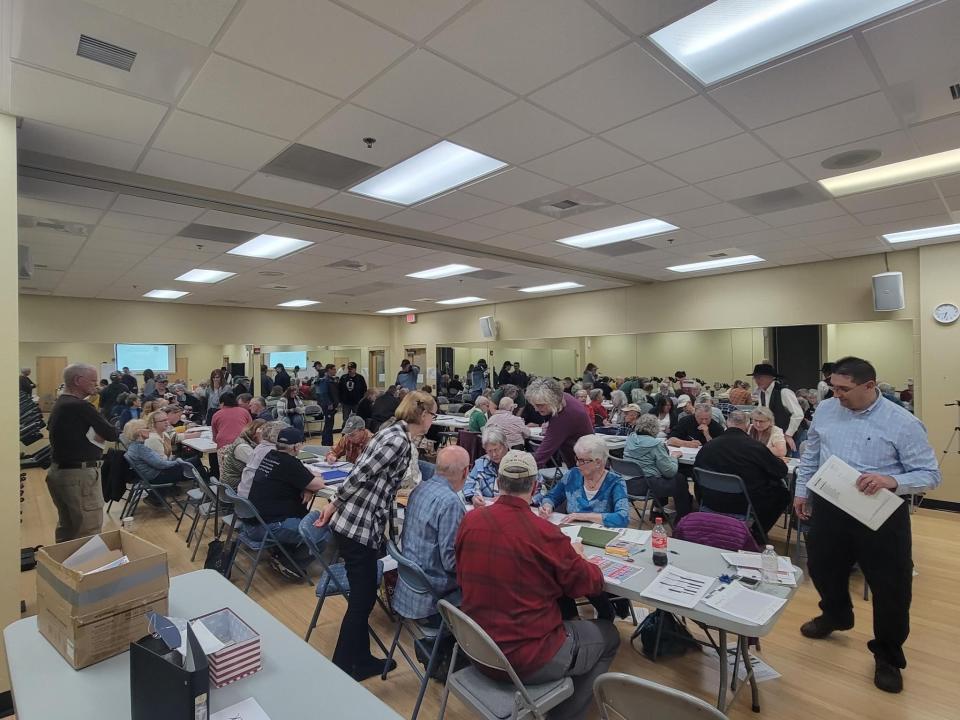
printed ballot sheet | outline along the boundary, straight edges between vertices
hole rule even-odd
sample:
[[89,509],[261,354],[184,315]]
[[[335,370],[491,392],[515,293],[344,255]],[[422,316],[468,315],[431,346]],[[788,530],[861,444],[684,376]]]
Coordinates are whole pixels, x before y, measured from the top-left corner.
[[709,606],[753,624],[762,625],[769,621],[786,602],[786,599],[748,589],[737,583],[733,583],[726,585],[722,585],[705,598],[704,602]]
[[807,484],[807,488],[875,531],[880,528],[887,519],[899,506],[902,502],[901,498],[889,490],[881,489],[872,496],[861,492],[855,485],[861,473],[836,456],[830,456]]
[[716,578],[682,570],[670,565],[660,571],[655,581],[651,583],[641,592],[642,596],[680,606],[690,608],[696,606],[715,582]]

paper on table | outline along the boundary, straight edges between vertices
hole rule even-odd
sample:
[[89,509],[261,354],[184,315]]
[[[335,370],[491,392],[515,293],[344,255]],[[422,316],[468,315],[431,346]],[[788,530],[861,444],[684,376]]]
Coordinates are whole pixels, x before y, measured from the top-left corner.
[[105,449],[106,441],[98,435],[93,427],[91,426],[86,433],[86,437],[90,443],[101,449]]
[[210,720],[270,720],[268,715],[254,698],[249,698],[210,715]]
[[[743,568],[747,568],[762,569],[762,555],[759,553],[745,552],[741,551],[736,553],[730,552],[725,552],[721,553],[724,560],[733,565]],[[778,556],[778,571],[783,572],[793,572],[793,567],[790,558],[782,556]]]
[[763,625],[786,603],[787,599],[748,589],[735,582],[730,584],[720,586],[703,601],[708,605],[752,624]]
[[581,526],[577,525],[566,525],[560,527],[561,531],[568,537],[572,540],[579,537],[580,531]]
[[[762,581],[762,570],[755,568],[737,567],[737,575],[742,578],[747,578]],[[776,583],[793,587],[796,586],[796,578],[793,572],[787,572],[779,571]]]
[[619,540],[630,543],[644,545],[648,542],[652,535],[651,531],[628,528],[623,530],[620,534]]
[[902,498],[883,487],[873,495],[868,495],[857,489],[856,482],[862,473],[835,456],[830,456],[807,484],[807,488],[872,529],[877,530],[898,507],[902,502]]
[[683,607],[692,608],[704,597],[712,585],[716,582],[716,578],[682,570],[671,565],[667,565],[658,575],[655,581],[651,583],[642,591],[641,596],[662,601]]
[[[552,512],[549,517],[545,518],[550,522],[555,525],[560,525],[563,521],[566,515],[562,513]],[[531,506],[531,512],[532,512],[539,517],[540,515],[539,508]]]
[[604,578],[617,582],[623,582],[640,573],[644,569],[641,567],[637,568],[628,564],[611,559],[598,555],[592,555],[586,559],[592,564],[596,565],[600,568]]

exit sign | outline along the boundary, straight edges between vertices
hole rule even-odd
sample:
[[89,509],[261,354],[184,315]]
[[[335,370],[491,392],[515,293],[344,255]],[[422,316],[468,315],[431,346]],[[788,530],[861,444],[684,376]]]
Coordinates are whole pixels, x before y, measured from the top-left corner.
[[415,313],[410,313],[405,316],[405,319],[408,324],[412,324],[416,323],[417,319],[417,317]]

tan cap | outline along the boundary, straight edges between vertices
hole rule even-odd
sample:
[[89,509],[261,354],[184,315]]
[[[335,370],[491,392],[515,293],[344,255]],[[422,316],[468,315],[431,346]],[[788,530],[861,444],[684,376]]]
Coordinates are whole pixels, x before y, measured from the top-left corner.
[[691,400],[689,396],[685,394],[681,394],[677,399],[676,405],[678,409],[683,408],[687,405],[690,404]]
[[631,403],[626,405],[622,407],[622,412],[627,412],[632,411],[642,415],[642,410],[638,404]]
[[538,473],[538,467],[533,455],[527,452],[518,450],[510,450],[502,458],[499,465],[499,474],[504,477],[518,479],[536,476]]

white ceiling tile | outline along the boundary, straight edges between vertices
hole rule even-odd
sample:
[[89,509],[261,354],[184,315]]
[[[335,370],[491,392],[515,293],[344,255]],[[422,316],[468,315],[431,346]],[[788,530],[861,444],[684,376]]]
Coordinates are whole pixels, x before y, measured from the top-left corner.
[[165,202],[128,195],[120,194],[117,198],[111,208],[112,211],[121,212],[173,220],[181,220],[185,222],[190,222],[197,218],[203,212],[202,208]]
[[554,152],[526,164],[525,168],[569,185],[579,185],[638,166],[641,161],[635,157],[597,138],[589,138],[576,144]]
[[[95,225],[103,214],[103,208],[89,207],[55,202],[32,198],[22,195],[18,197],[17,212],[23,215]],[[27,229],[21,228],[21,235]]]
[[148,141],[166,112],[166,106],[32,68],[14,64],[12,76],[12,111],[17,115],[81,131],[142,145]]
[[783,62],[711,91],[711,95],[730,112],[752,128],[760,127],[878,90],[878,83],[853,38],[848,38]]
[[806,179],[785,163],[779,162],[726,176],[722,178],[702,183],[698,186],[703,190],[725,200],[748,197],[757,194],[789,187],[805,183]]
[[346,97],[381,72],[411,47],[410,43],[362,18],[326,0],[252,0],[247,2],[216,46],[217,51],[338,97]]
[[18,177],[17,192],[23,196],[58,203],[95,208],[106,209],[114,199],[114,193],[92,188],[25,177]]
[[621,205],[615,205],[583,213],[568,218],[571,223],[593,230],[609,228],[638,221],[646,218],[645,214]]
[[439,232],[443,235],[475,242],[485,240],[491,237],[501,234],[501,230],[490,227],[483,226],[472,222],[463,222],[444,228]]
[[[908,159],[916,156],[916,151],[913,143],[903,130],[875,137],[790,159],[791,164],[810,179],[817,180],[824,178]],[[881,154],[876,160],[848,169],[827,169],[822,166],[822,162],[838,154],[847,152],[852,150],[878,150]]]
[[[570,247],[556,242],[551,243],[541,243],[526,249],[524,249],[532,254],[548,257],[559,257],[565,255],[569,255],[577,251]],[[488,241],[487,244],[493,244],[493,241]],[[497,237],[492,240],[497,240]]]
[[543,241],[539,239],[530,238],[522,235],[514,234],[505,234],[485,240],[482,244],[488,246],[516,250],[526,250],[532,247],[541,245]]
[[955,114],[949,117],[913,126],[909,129],[910,136],[914,139],[922,154],[931,154],[946,151],[960,147],[960,114]]
[[536,240],[539,242],[555,240],[583,233],[583,227],[566,221],[552,221],[545,224],[537,225],[523,230],[523,236]]
[[469,193],[511,205],[520,204],[558,191],[564,188],[562,184],[519,168],[511,168],[492,177],[469,186]]
[[758,232],[763,230],[768,227],[761,221],[752,217],[747,217],[709,225],[697,227],[697,232],[709,238],[723,238],[753,232]]
[[506,162],[521,163],[588,137],[586,133],[524,101],[519,101],[465,128],[451,138],[456,142]]
[[658,161],[657,165],[691,183],[696,183],[770,163],[778,159],[776,155],[750,136],[745,134],[737,136]]
[[345,192],[341,192],[319,204],[318,208],[346,215],[355,216],[373,220],[381,219],[398,211],[397,206],[363,198]]
[[951,197],[955,195],[960,195],[960,175],[947,178],[937,181],[937,185],[945,197]]
[[863,226],[855,218],[849,215],[842,215],[842,216],[809,222],[800,223],[782,228],[782,231],[794,237],[803,237],[844,230],[861,227]]
[[[272,230],[277,225],[277,221],[212,210],[208,210],[196,219],[195,223],[218,227],[245,231],[250,232],[265,233]],[[217,247],[216,244],[210,247]]]
[[603,137],[647,160],[655,160],[741,133],[741,128],[704,98],[696,97],[604,133]]
[[113,167],[124,170],[133,170],[144,146],[31,120],[25,120],[18,133],[18,147],[22,150],[30,150],[56,156]]
[[518,93],[527,93],[571,70],[613,49],[628,38],[582,0],[488,0],[473,7],[430,40],[429,46]]
[[[300,143],[383,167],[391,166],[438,142],[436,136],[354,105],[345,105],[298,140]],[[369,148],[362,140],[370,136],[377,141]]]
[[922,182],[903,186],[854,195],[842,198],[837,202],[849,211],[853,213],[861,213],[880,209],[930,200],[938,199],[937,189],[932,182]]
[[517,207],[511,207],[475,219],[476,223],[489,226],[505,232],[512,232],[521,231],[526,228],[550,222],[549,217]]
[[694,95],[692,89],[635,43],[631,44],[555,82],[532,95],[531,99],[592,132],[599,132],[661,109]]
[[418,50],[397,64],[357,95],[354,101],[358,104],[438,135],[445,135],[503,106],[513,99],[512,95],[425,50]]
[[459,220],[468,220],[500,210],[505,208],[504,204],[461,191],[454,191],[435,199],[430,200],[417,206],[418,208],[437,215]]
[[317,185],[263,173],[257,173],[235,190],[240,193],[284,203],[309,207],[313,207],[324,200],[333,196],[338,191]]
[[192,158],[159,150],[150,150],[140,164],[138,172],[197,185],[213,187],[230,191],[248,177],[249,171]]
[[403,34],[419,40],[425,37],[468,4],[469,0],[344,0],[345,4],[363,14]]
[[960,6],[955,2],[938,2],[879,24],[865,31],[864,36],[879,67],[888,84],[892,86],[913,81],[931,72],[946,69],[956,72],[957,68],[957,44],[960,39]]
[[942,213],[946,216],[947,212],[943,202],[938,198],[936,199],[859,213],[855,216],[865,225],[875,225],[902,220],[909,220],[915,218],[931,216]]
[[785,157],[792,157],[894,131],[899,128],[900,123],[883,93],[878,92],[756,130],[757,135]]
[[154,0],[86,0],[87,3],[138,22],[202,45],[209,45],[236,3],[236,0],[165,0],[161,3]]
[[694,12],[710,2],[710,0],[648,0],[641,2],[634,0],[597,0],[595,2],[636,35],[645,36],[678,19]]
[[628,206],[655,217],[661,217],[668,214],[685,211],[716,204],[718,199],[693,186],[688,186],[626,203]]
[[216,163],[251,170],[260,168],[287,147],[287,142],[252,131],[181,111],[175,111],[166,121],[153,144],[154,148]]
[[663,219],[682,227],[693,228],[739,218],[745,217],[746,213],[735,206],[725,203],[693,209],[669,215]]
[[[326,243],[336,238],[342,237],[339,233],[332,231],[323,229],[285,223],[282,223],[270,229],[270,233],[285,237],[291,237],[316,243]],[[305,248],[302,252],[308,255],[319,249],[317,246]]]
[[389,223],[409,228],[431,232],[453,224],[453,222],[448,218],[409,208],[387,217],[383,221]]
[[106,249],[111,251],[115,250],[122,253],[139,254],[143,256],[150,253],[169,239],[169,234],[157,234],[113,227],[99,226],[91,235],[84,247],[84,253]]
[[827,201],[800,207],[759,215],[759,219],[773,226],[785,226],[840,216],[846,211],[834,201]]
[[[592,193],[615,202],[624,202],[659,193],[673,188],[677,188],[685,183],[652,165],[642,165],[642,166],[583,185],[581,189]],[[716,202],[711,198],[710,203]]]
[[215,54],[207,61],[179,104],[182,109],[289,140],[295,139],[338,104],[338,100],[300,85]]
[[170,220],[125,213],[110,211],[104,215],[100,222],[101,227],[106,227],[150,233],[168,236],[174,235],[187,224],[182,221]]

